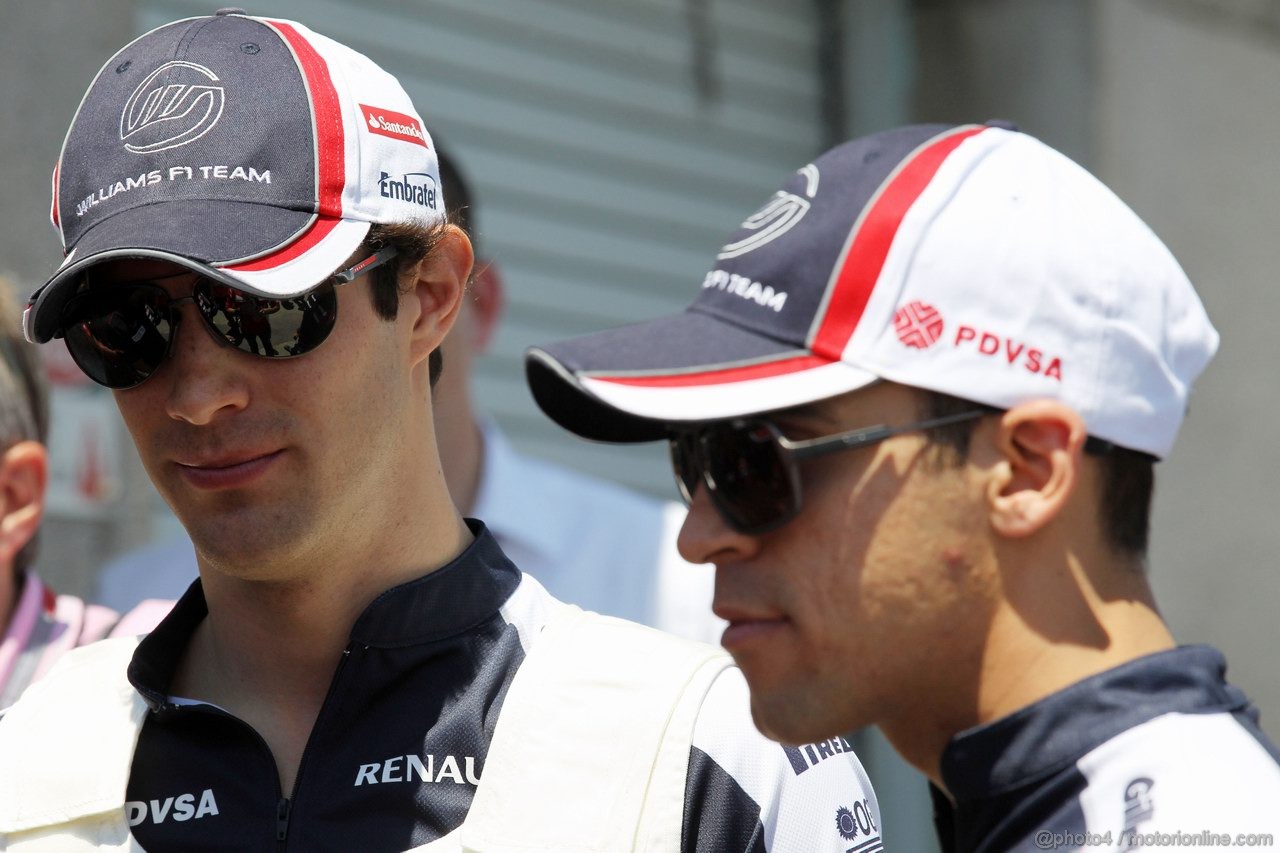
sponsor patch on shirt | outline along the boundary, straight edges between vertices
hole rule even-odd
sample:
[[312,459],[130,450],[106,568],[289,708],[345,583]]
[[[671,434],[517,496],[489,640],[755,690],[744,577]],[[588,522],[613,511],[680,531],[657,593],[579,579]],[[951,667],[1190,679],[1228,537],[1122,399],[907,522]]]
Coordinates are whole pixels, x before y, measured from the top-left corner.
[[162,799],[153,799],[145,801],[128,801],[125,805],[128,822],[131,827],[145,822],[158,825],[170,820],[181,822],[218,815],[219,811],[212,788],[198,793],[187,793]]

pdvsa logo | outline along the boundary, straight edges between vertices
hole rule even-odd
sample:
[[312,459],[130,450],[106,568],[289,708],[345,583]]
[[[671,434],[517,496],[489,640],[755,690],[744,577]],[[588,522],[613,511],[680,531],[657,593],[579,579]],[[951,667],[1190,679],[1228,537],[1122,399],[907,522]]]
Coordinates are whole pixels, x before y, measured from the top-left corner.
[[894,327],[899,340],[907,346],[923,350],[934,344],[940,337],[944,328],[944,321],[940,312],[933,306],[921,301],[914,301],[899,308],[894,317]]
[[412,143],[424,147],[428,147],[425,134],[419,121],[413,116],[385,109],[360,104],[366,126],[372,133]]
[[175,797],[168,797],[162,800],[154,799],[147,801],[130,801],[125,804],[129,826],[136,826],[144,822],[160,825],[170,818],[178,822],[218,815],[219,811],[212,789],[206,789],[199,794],[188,793]]
[[176,60],[163,64],[144,79],[134,91],[126,103],[121,116],[120,133],[125,149],[133,153],[146,154],[167,150],[189,144],[207,133],[218,123],[226,104],[224,87],[212,85],[220,80],[210,69],[192,62]]
[[962,325],[957,328],[954,344],[958,348],[964,348],[981,355],[1006,362],[1010,366],[1019,366],[1029,372],[1051,379],[1062,381],[1062,361],[1060,357],[1048,355],[1043,350],[1033,347],[1022,341],[990,331],[981,330],[971,326]]
[[385,172],[381,172],[379,181],[380,195],[385,198],[409,202],[433,210],[437,209],[438,192],[435,180],[428,173],[409,173],[399,176],[393,176]]
[[[983,329],[973,325],[961,324],[956,326],[954,335],[949,336],[950,345],[959,350],[1003,362],[1012,368],[1020,368],[1047,379],[1062,381],[1063,359],[1025,341],[991,330]],[[900,307],[894,314],[894,330],[902,345],[917,349],[925,350],[944,338],[945,323],[941,314],[935,307],[921,301],[914,301]]]
[[819,171],[815,165],[810,164],[799,170],[805,179],[805,198],[789,192],[779,191],[758,210],[742,223],[741,227],[750,231],[747,236],[723,246],[716,259],[723,260],[737,257],[757,249],[782,236],[802,220],[811,207],[810,201],[816,194],[819,184]]

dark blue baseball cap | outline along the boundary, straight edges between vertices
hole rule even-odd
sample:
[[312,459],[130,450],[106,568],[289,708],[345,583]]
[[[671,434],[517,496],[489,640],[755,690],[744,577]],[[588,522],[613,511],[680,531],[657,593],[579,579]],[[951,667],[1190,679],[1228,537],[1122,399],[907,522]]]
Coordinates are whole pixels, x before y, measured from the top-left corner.
[[400,83],[366,57],[295,22],[248,16],[236,9],[179,21],[149,31],[116,53],[97,74],[71,123],[54,173],[52,217],[66,252],[60,268],[31,298],[23,323],[28,339],[42,343],[57,334],[62,307],[94,265],[117,258],[155,258],[175,262],[245,291],[268,297],[294,297],[318,285],[360,247],[372,223],[433,222],[444,216],[437,161],[430,137]]

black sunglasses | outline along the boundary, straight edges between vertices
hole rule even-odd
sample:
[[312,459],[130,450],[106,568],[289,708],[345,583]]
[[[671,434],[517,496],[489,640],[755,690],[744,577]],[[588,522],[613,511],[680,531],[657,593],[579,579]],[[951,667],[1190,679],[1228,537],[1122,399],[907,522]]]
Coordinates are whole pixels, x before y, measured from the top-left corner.
[[78,366],[95,382],[112,389],[127,389],[140,385],[158,369],[171,350],[179,321],[177,306],[193,303],[215,341],[247,353],[273,359],[293,358],[312,351],[328,337],[337,319],[337,298],[334,288],[351,282],[396,257],[396,249],[389,245],[350,267],[336,273],[315,288],[299,296],[286,299],[256,296],[205,276],[197,277],[189,297],[173,298],[155,279],[120,283],[84,290],[70,298],[62,311],[57,336],[64,337],[68,349]]
[[680,493],[687,505],[691,502],[699,484],[705,484],[716,510],[729,525],[740,532],[753,535],[769,532],[793,520],[803,505],[798,462],[836,452],[866,447],[895,436],[976,419],[994,412],[990,409],[980,409],[894,427],[878,425],[800,441],[788,439],[769,420],[753,419],[717,422],[698,429],[673,432],[669,439],[672,461]]

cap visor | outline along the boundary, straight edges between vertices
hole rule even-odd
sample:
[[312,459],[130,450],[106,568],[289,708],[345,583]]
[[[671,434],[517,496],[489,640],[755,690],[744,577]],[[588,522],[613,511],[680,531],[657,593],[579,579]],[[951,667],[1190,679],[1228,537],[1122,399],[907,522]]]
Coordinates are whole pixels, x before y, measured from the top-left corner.
[[[108,261],[129,258],[157,259],[172,262],[259,296],[287,298],[309,291],[340,267],[361,246],[370,224],[245,203],[207,202],[167,202],[121,212],[87,232],[48,282],[33,295],[27,318],[27,338],[43,343],[55,335],[63,306],[75,291],[77,284],[87,269]],[[265,234],[287,235],[275,243],[267,243]]]
[[861,388],[876,380],[876,375],[741,328],[703,312],[691,311],[528,350],[525,371],[534,398],[543,411],[558,424],[583,438],[614,442],[637,442],[661,439],[671,427],[689,423],[733,418],[801,405]]

